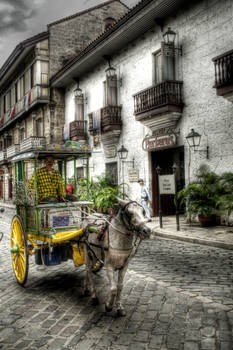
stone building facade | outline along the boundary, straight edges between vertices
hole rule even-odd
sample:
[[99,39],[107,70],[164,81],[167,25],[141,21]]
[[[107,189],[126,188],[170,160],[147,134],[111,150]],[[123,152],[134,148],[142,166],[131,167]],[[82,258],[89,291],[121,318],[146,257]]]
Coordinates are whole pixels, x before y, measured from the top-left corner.
[[[63,68],[52,78],[52,86],[66,88],[65,103],[65,121],[70,125],[75,122],[77,105],[73,92],[76,86],[72,81],[72,77],[79,77],[79,85],[83,93],[84,118],[89,128],[88,141],[92,149],[90,168],[92,176],[99,175],[108,170],[113,171],[118,183],[127,182],[129,196],[133,199],[139,199],[140,195],[137,177],[144,178],[152,193],[154,214],[158,214],[158,179],[156,168],[160,166],[162,174],[172,174],[174,162],[178,166],[176,184],[178,189],[192,180],[199,165],[206,162],[214,172],[221,173],[225,171],[232,171],[233,151],[232,147],[233,123],[232,119],[233,63],[231,29],[233,22],[233,3],[229,0],[218,1],[214,0],[190,1],[188,5],[182,0],[170,1],[169,7],[166,0],[143,0],[131,11],[113,26],[109,35],[103,35],[85,50],[70,61],[70,65]],[[188,146],[186,138],[192,128],[201,135],[201,144],[194,150]],[[164,214],[174,214],[173,195],[162,195],[162,205]],[[100,118],[102,123],[100,142],[96,141],[96,131],[94,125]],[[122,161],[117,151],[123,145],[128,151],[128,157]],[[116,69],[109,81],[105,71],[109,64]],[[108,94],[116,94],[112,101],[108,102]],[[176,33],[175,42],[171,41],[173,34]],[[170,43],[165,43],[171,33]]]
[[[50,77],[57,72],[68,59],[86,46],[98,35],[105,31],[116,21],[128,12],[128,8],[118,0],[110,0],[99,5],[55,22],[48,25],[47,31],[39,34],[20,43],[6,61],[0,70],[0,203],[12,204],[13,190],[13,179],[14,173],[11,163],[11,158],[19,152],[30,148],[63,143],[63,129],[65,122],[65,105],[64,90],[59,88],[51,88],[49,84]],[[32,170],[30,165],[26,165],[26,175],[30,178]]]

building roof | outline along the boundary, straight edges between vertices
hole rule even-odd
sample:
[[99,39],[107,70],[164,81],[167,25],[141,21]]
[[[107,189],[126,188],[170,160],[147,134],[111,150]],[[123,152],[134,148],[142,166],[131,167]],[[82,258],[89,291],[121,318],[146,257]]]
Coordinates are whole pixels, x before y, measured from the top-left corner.
[[48,23],[48,28],[54,25],[68,21],[71,19],[78,17],[93,11],[97,9],[101,8],[114,2],[118,2],[122,4],[122,5],[128,9],[130,8],[127,6],[119,0],[109,0],[100,4],[82,11],[79,12],[72,15],[68,16],[56,21],[49,24]]
[[49,28],[54,25],[64,22],[76,17],[81,16],[92,11],[107,5],[114,2],[119,2],[128,9],[128,7],[119,0],[108,0],[94,7],[89,8],[83,11],[81,11],[72,15],[61,19],[52,23],[48,24],[48,31],[43,32],[35,35],[19,43],[15,48],[11,54],[0,69],[0,86],[2,85],[9,76],[11,74],[7,74],[9,69],[12,73],[12,70],[10,69],[15,62],[24,57],[20,57],[23,53],[29,50],[24,50],[26,49],[33,46],[37,43],[48,38],[49,36]]
[[[71,74],[82,75],[100,62],[104,55],[109,55],[113,54],[134,40],[140,35],[147,31],[157,23],[161,23],[161,19],[165,18],[180,7],[180,5],[184,4],[186,0],[142,0],[109,28],[106,30],[79,53],[73,57],[64,65],[62,69],[55,74],[51,79],[51,84],[54,86],[65,86],[72,81]],[[196,0],[192,0],[191,2],[198,1]],[[79,65],[81,69],[77,69]]]
[[3,84],[8,77],[9,76],[8,72],[14,63],[18,63],[19,59],[19,58],[23,53],[27,54],[28,51],[35,45],[39,42],[44,40],[48,38],[49,34],[46,30],[45,32],[40,33],[33,36],[19,43],[15,48],[11,54],[0,69],[0,86]]

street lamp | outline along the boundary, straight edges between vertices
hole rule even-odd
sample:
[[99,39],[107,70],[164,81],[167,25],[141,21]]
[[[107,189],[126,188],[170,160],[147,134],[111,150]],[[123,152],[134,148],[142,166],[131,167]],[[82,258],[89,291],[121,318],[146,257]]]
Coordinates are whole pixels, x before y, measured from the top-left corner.
[[74,78],[74,80],[77,84],[77,86],[75,90],[73,92],[75,97],[77,97],[82,98],[83,96],[83,92],[81,88],[79,86],[79,80],[78,78]]
[[207,145],[205,149],[198,149],[196,148],[200,146],[201,139],[201,135],[193,129],[192,128],[190,132],[186,137],[186,139],[188,144],[191,149],[193,148],[195,153],[196,151],[201,152],[205,152],[206,154],[206,158],[209,159],[209,146]]
[[107,61],[109,66],[108,67],[105,71],[107,78],[113,78],[116,74],[116,70],[115,68],[111,66],[110,60],[110,56],[106,55],[104,57]]
[[181,46],[177,47],[175,47],[176,32],[174,32],[169,26],[167,30],[163,35],[164,42],[162,44],[162,48],[166,56],[173,56],[178,55],[176,54],[182,55],[182,48]]
[[173,30],[172,31],[170,27],[168,27],[167,31],[163,34],[164,42],[169,45],[170,44],[174,44],[176,35],[176,34]]
[[119,156],[120,160],[125,160],[127,158],[128,154],[128,150],[122,145],[120,149],[117,151]]
[[132,163],[133,169],[134,167],[134,157],[132,161],[127,161],[126,159],[128,155],[128,151],[124,146],[123,144],[117,152],[120,160],[121,160],[122,164],[122,170],[123,186],[123,198],[125,198],[124,180],[124,163]]

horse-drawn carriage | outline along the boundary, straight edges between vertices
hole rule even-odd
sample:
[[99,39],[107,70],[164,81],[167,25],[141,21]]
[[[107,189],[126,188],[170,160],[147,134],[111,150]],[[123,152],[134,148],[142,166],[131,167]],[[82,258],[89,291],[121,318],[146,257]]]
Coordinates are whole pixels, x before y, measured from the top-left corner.
[[[37,171],[42,162],[46,157],[51,156],[56,160],[60,174],[63,175],[64,187],[67,183],[67,164],[73,164],[74,174],[76,173],[76,162],[78,158],[85,158],[88,162],[89,152],[86,150],[78,150],[74,148],[64,148],[59,150],[55,149],[49,150],[33,150],[19,153],[11,160],[14,166],[15,182],[15,197],[17,214],[13,217],[11,227],[11,253],[13,268],[17,282],[21,285],[25,284],[27,280],[29,267],[29,257],[34,255],[36,264],[43,264],[47,266],[58,264],[72,258],[76,267],[84,264],[84,249],[83,244],[79,242],[83,232],[82,225],[92,203],[87,201],[74,201],[70,202],[66,200],[49,202],[39,202],[37,190]],[[28,173],[33,177],[33,191],[29,191],[29,184]],[[76,176],[74,176],[74,194],[76,193]],[[100,267],[96,265],[92,268],[96,270]],[[87,167],[87,180],[88,178],[88,165]]]
[[[60,201],[44,203],[39,201],[37,176],[38,166],[45,157],[52,157],[57,160],[59,172],[64,178],[64,185],[66,185],[67,163],[73,161],[74,173],[74,195],[76,191],[76,159],[85,157],[87,161],[86,171],[87,181],[87,188],[89,183],[88,166],[89,150],[65,149],[61,150],[33,150],[20,153],[13,158],[15,181],[15,195],[17,214],[13,217],[11,227],[11,253],[13,268],[17,282],[21,285],[25,284],[28,276],[29,262],[29,256],[34,255],[36,264],[48,266],[58,264],[72,258],[75,266],[86,265],[86,277],[84,285],[84,291],[90,289],[93,302],[98,301],[92,273],[100,270],[104,263],[107,271],[107,275],[111,286],[110,293],[106,306],[107,311],[111,310],[116,303],[119,315],[124,315],[124,310],[120,302],[123,285],[123,281],[130,259],[134,254],[142,238],[148,237],[151,231],[146,225],[146,221],[141,207],[137,202],[118,199],[118,214],[110,219],[100,214],[89,215],[92,202],[84,201],[68,201],[64,198]],[[104,239],[99,240],[98,234],[102,229],[104,224],[106,234]],[[114,278],[114,271],[119,271],[117,284]],[[29,174],[34,177],[29,183],[27,178]],[[33,191],[28,191],[31,185],[33,180]],[[29,173],[33,163],[33,173]]]

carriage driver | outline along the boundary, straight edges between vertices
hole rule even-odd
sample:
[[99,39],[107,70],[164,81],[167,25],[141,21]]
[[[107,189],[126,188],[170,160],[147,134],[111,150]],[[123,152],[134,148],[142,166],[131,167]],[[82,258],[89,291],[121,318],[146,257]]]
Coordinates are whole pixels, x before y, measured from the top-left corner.
[[[63,200],[65,196],[65,191],[61,175],[57,170],[53,169],[54,162],[54,158],[51,156],[47,156],[45,159],[45,167],[41,168],[42,169],[37,170],[37,183],[38,199],[39,203],[41,202],[50,201]],[[29,190],[34,190],[34,174],[30,181],[29,186]]]

